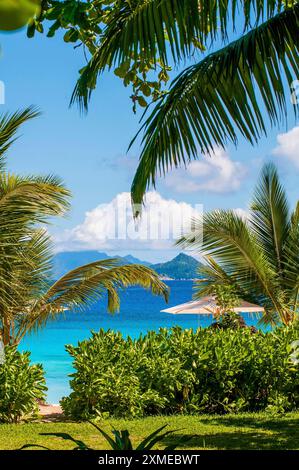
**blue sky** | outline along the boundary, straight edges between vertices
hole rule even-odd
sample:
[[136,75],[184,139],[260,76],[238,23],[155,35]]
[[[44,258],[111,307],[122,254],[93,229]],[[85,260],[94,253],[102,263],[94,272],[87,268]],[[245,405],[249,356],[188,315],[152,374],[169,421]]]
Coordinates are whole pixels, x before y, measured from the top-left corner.
[[[2,53],[0,61],[0,79],[4,82],[6,90],[6,104],[1,106],[2,111],[11,111],[33,104],[37,105],[43,113],[42,117],[23,126],[21,137],[9,153],[8,166],[11,171],[22,173],[54,173],[60,175],[73,193],[72,210],[66,219],[58,221],[51,229],[59,241],[63,239],[62,249],[72,249],[72,234],[75,227],[81,227],[83,232],[86,211],[92,212],[101,203],[110,203],[118,194],[130,191],[130,183],[136,167],[139,149],[137,145],[126,155],[127,146],[138,128],[138,116],[133,114],[129,97],[131,89],[124,88],[121,81],[111,73],[107,73],[100,79],[87,116],[80,116],[77,107],[69,108],[69,99],[77,77],[78,69],[84,65],[84,58],[81,49],[73,50],[72,46],[63,42],[60,36],[50,39],[40,35],[33,39],[28,40],[24,31],[10,34],[0,34]],[[229,147],[219,156],[220,168],[208,162],[201,166],[193,165],[187,172],[179,171],[158,182],[157,189],[162,199],[188,203],[192,205],[202,203],[205,210],[221,207],[246,209],[258,173],[264,161],[271,160],[277,162],[283,180],[288,189],[291,202],[298,200],[298,182],[299,160],[294,149],[299,148],[299,137],[293,116],[290,111],[288,127],[270,130],[268,137],[261,140],[258,146],[252,147],[242,139],[237,149]],[[121,247],[120,252],[129,250],[140,257],[153,260],[170,258],[173,252],[141,244],[137,248],[131,245]],[[272,150],[278,147],[277,134],[291,131],[283,138],[279,149],[274,155]],[[102,247],[85,241],[80,247],[85,249]],[[221,170],[227,179],[221,181]],[[109,250],[117,250],[117,243]]]

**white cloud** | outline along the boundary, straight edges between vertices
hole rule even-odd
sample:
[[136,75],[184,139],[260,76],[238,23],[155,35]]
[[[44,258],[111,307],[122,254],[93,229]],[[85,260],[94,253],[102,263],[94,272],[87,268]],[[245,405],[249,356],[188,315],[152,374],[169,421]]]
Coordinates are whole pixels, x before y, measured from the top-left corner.
[[186,169],[181,169],[175,170],[169,174],[166,178],[165,184],[176,191],[183,193],[194,192],[202,190],[218,193],[222,193],[235,191],[239,189],[242,181],[246,174],[246,167],[240,162],[231,160],[227,152],[221,149],[216,149],[215,153],[210,157],[204,157],[200,160],[191,162]]
[[293,164],[299,168],[299,126],[297,126],[285,133],[278,134],[277,139],[278,146],[271,152],[275,155],[283,157],[287,159],[293,163]]
[[242,208],[237,208],[233,210],[235,211],[234,212],[245,221],[248,220],[250,216],[249,211]]
[[83,223],[70,230],[65,231],[60,237],[56,237],[56,241],[59,251],[75,249],[98,249],[122,251],[127,250],[163,250],[172,249],[176,239],[191,229],[190,222],[193,217],[198,217],[202,211],[202,206],[193,207],[185,202],[178,202],[172,199],[165,199],[158,193],[153,191],[147,193],[141,219],[137,222],[133,219],[130,194],[126,192],[118,194],[113,200],[106,204],[102,204],[86,213]]

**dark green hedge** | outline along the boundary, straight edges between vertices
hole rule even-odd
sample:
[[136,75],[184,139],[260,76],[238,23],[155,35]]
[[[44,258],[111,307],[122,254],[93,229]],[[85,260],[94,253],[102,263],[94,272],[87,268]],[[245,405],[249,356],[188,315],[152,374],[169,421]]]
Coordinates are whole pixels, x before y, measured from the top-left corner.
[[260,332],[252,333],[249,329],[223,330],[200,329],[196,332],[174,328],[170,330],[162,329],[158,333],[150,332],[137,340],[125,339],[118,333],[101,331],[93,334],[90,339],[79,343],[78,347],[67,346],[67,351],[73,356],[75,371],[71,379],[72,394],[62,400],[63,409],[67,415],[77,419],[83,419],[100,414],[107,414],[115,416],[142,416],[158,414],[168,414],[184,412],[219,413],[236,411],[287,410],[295,408],[299,403],[299,369],[290,362],[290,343],[299,338],[299,326],[287,328],[283,328],[267,333]]

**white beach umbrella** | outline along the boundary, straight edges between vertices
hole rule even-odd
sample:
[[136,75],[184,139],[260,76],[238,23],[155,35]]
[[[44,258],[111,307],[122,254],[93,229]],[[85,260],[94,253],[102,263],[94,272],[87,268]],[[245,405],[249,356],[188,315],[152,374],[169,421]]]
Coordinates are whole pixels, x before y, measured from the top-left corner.
[[[205,296],[200,299],[181,304],[170,308],[161,310],[163,312],[164,312],[176,315],[179,314],[185,314],[206,315],[210,314],[217,315],[219,312],[219,306],[217,305],[216,298],[212,296]],[[238,306],[232,309],[235,313],[261,313],[265,311],[264,308],[258,305],[250,303],[241,299]]]

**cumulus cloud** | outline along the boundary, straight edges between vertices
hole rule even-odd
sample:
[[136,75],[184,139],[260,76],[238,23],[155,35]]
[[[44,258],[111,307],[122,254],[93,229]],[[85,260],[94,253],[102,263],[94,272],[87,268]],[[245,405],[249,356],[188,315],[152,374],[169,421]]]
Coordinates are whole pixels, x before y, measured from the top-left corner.
[[235,211],[234,212],[245,221],[248,220],[250,216],[249,211],[242,208],[237,208],[233,210]]
[[158,193],[153,191],[147,193],[141,219],[136,222],[133,218],[130,193],[126,192],[118,194],[113,200],[106,204],[101,204],[85,214],[85,218],[83,222],[72,229],[64,232],[56,241],[59,251],[74,249],[100,249],[121,251],[126,250],[160,250],[173,249],[174,241],[184,233],[190,231],[192,218],[200,216],[203,208],[199,205],[194,207],[184,202],[178,202],[173,199],[165,199]]
[[285,133],[278,134],[277,139],[278,146],[271,152],[275,155],[285,158],[291,162],[297,167],[299,168],[299,126],[297,126]]
[[177,192],[186,193],[196,192],[202,190],[218,193],[232,192],[239,189],[242,181],[246,174],[246,167],[240,162],[231,160],[227,152],[221,149],[216,149],[215,153],[210,157],[204,157],[200,160],[191,162],[186,169],[178,169],[169,174],[166,178],[165,184]]

